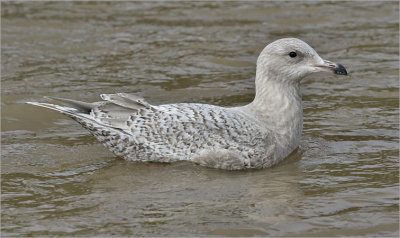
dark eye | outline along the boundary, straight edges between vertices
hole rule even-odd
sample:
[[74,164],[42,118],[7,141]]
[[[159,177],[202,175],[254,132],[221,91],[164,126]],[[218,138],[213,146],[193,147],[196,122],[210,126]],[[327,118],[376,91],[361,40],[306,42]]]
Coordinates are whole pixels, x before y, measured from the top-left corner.
[[293,58],[297,56],[296,52],[290,52],[289,55],[292,59]]

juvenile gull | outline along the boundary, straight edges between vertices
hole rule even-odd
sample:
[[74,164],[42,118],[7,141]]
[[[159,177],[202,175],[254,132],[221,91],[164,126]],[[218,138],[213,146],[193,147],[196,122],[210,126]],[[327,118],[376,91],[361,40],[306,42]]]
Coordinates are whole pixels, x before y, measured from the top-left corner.
[[134,95],[122,93],[101,95],[103,101],[91,103],[82,102],[68,99],[52,98],[68,106],[61,106],[47,103],[27,102],[30,104],[56,110],[78,122],[92,133],[97,139],[118,156],[130,161],[170,162],[184,160],[191,161],[204,166],[232,170],[250,168],[267,168],[277,163],[286,157],[299,146],[303,125],[303,114],[300,87],[301,79],[314,72],[331,72],[341,75],[347,75],[346,69],[341,65],[322,59],[313,48],[301,40],[293,38],[284,38],[271,43],[264,48],[257,61],[257,65],[255,82],[256,86],[255,98],[250,104],[238,107],[223,107],[205,104],[186,103],[170,104],[155,106]]

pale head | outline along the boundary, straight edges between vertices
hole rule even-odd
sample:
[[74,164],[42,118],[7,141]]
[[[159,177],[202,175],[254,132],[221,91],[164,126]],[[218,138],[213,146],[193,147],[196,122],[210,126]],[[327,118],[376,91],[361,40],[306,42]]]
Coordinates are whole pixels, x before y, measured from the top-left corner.
[[259,56],[257,63],[257,80],[278,80],[290,84],[294,83],[298,84],[302,78],[314,72],[332,72],[336,74],[347,75],[345,68],[341,65],[322,59],[315,50],[306,43],[305,42],[295,38],[284,38],[275,41],[266,46]]

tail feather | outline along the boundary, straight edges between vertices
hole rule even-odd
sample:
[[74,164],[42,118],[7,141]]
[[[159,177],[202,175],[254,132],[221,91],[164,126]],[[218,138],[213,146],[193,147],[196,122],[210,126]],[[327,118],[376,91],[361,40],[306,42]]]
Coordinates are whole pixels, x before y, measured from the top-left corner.
[[67,116],[68,116],[82,124],[82,120],[100,125],[126,130],[127,129],[127,122],[132,114],[144,109],[145,110],[153,107],[143,99],[134,95],[123,93],[119,93],[117,94],[102,94],[101,97],[104,101],[90,103],[74,100],[55,97],[46,97],[46,98],[61,102],[67,106],[62,106],[48,103],[28,102],[26,103],[29,104],[46,108],[57,111]]
[[59,101],[66,105],[70,106],[75,109],[82,113],[89,114],[90,114],[91,110],[97,106],[99,105],[95,103],[89,103],[75,100],[67,99],[63,98],[53,97],[46,96],[45,98],[48,98],[54,100]]
[[49,109],[57,111],[67,116],[76,121],[87,129],[91,131],[90,127],[87,126],[90,125],[96,125],[104,127],[112,128],[117,130],[121,130],[120,129],[119,127],[114,127],[113,125],[106,123],[100,120],[97,120],[90,115],[91,114],[82,113],[79,109],[63,106],[47,103],[29,102],[25,102],[28,104],[46,108]]
[[56,105],[54,104],[47,103],[29,102],[25,102],[28,104],[37,106],[46,108],[57,111],[63,114],[70,116],[75,116],[78,112],[79,114],[79,110],[75,108],[68,107]]

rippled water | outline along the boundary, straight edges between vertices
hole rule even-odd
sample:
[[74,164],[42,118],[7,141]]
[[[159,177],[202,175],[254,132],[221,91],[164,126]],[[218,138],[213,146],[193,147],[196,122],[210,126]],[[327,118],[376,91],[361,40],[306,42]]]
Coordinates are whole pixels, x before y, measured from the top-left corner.
[[[399,6],[397,2],[193,2],[115,2],[1,2],[1,127],[2,131],[1,164],[1,231],[3,236],[95,236],[364,236],[399,236],[399,149]],[[189,163],[160,164],[131,163],[115,157],[75,122],[55,112],[23,104],[27,101],[39,101],[45,95],[95,101],[100,93],[129,92],[145,96],[151,103],[198,102],[232,106],[250,102],[253,96],[256,57],[266,44],[281,37],[299,37],[316,49],[322,57],[345,65],[351,76],[345,77],[323,74],[313,75],[302,82],[305,121],[301,148],[283,163],[271,169],[233,172],[205,168]]]

